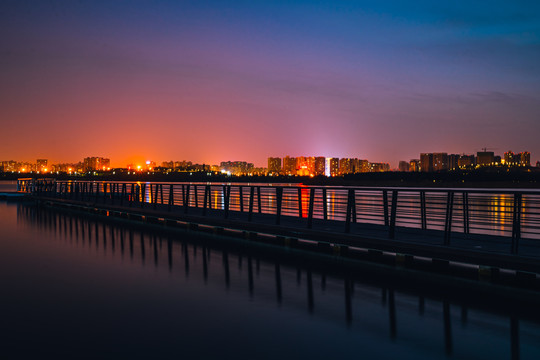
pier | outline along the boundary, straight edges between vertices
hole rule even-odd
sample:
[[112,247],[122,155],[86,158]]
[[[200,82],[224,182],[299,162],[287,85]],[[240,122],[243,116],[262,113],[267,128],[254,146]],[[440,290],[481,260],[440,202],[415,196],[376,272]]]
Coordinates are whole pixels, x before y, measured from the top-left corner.
[[538,289],[540,268],[540,192],[531,190],[399,188],[331,187],[278,184],[149,183],[131,182],[62,181],[19,179],[18,192],[37,200],[41,203],[119,218],[172,227],[230,235],[250,241],[270,244],[346,258],[359,259],[412,268],[515,284]]

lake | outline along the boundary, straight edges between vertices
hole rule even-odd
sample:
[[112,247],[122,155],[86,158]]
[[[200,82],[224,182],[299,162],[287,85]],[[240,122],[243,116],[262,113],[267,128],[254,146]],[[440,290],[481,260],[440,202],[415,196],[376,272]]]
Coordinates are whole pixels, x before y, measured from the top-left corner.
[[321,260],[279,249],[251,246],[227,238],[184,231],[166,232],[156,227],[144,227],[139,224],[36,206],[30,203],[8,203],[0,201],[0,285],[2,289],[2,350],[12,358],[43,357],[48,356],[78,358],[122,358],[299,359],[360,358],[375,359],[538,359],[540,355],[540,324],[536,316],[528,316],[518,297],[512,300],[522,312],[513,313],[503,306],[495,306],[499,300],[492,295],[483,299],[414,286],[398,281],[399,272],[368,263],[352,273],[335,265],[324,265]]

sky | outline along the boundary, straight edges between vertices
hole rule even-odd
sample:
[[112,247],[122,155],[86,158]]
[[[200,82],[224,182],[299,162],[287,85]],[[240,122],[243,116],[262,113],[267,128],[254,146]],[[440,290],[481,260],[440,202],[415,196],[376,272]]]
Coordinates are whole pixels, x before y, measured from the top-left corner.
[[88,156],[109,157],[113,166],[151,161],[186,160],[209,164],[238,159],[266,167],[267,156],[305,156],[354,157],[397,166],[398,161],[418,158],[421,152],[475,153],[485,147],[500,155],[507,150],[531,152],[531,162],[540,161],[540,1],[351,1],[260,1],[254,0],[238,1],[36,0],[2,0],[0,7],[0,160],[30,161],[45,157],[51,162],[77,162]]

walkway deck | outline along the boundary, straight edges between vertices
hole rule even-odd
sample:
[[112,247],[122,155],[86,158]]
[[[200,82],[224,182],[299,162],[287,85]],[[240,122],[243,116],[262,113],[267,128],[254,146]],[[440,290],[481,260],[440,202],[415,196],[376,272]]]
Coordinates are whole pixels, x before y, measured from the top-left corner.
[[442,272],[461,272],[497,280],[508,269],[523,285],[536,288],[540,287],[540,242],[521,238],[519,255],[510,254],[511,238],[487,235],[453,233],[449,244],[444,245],[444,231],[415,229],[396,226],[394,239],[388,240],[388,227],[380,225],[356,223],[351,224],[350,232],[345,233],[343,221],[314,219],[311,228],[307,228],[307,219],[282,215],[278,226],[275,215],[254,213],[250,220],[248,212],[229,211],[210,209],[154,204],[135,202],[126,204],[117,199],[95,199],[88,201],[41,196],[37,197],[41,203],[116,217],[153,223],[219,233],[233,234],[250,240],[362,259]]

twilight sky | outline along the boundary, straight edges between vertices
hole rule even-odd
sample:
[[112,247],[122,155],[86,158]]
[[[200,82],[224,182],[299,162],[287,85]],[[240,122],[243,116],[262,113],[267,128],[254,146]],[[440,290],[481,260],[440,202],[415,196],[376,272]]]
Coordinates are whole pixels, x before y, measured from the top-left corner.
[[540,1],[381,1],[256,1],[220,1],[36,0],[3,0],[0,5],[0,160],[33,160],[44,157],[53,162],[76,162],[87,156],[110,156],[113,166],[124,166],[129,162],[183,160],[212,164],[228,160],[246,160],[265,167],[267,156],[304,155],[360,158],[397,165],[397,161],[418,158],[420,152],[474,153],[483,147],[494,148],[495,153],[530,150],[532,163],[540,158]]

